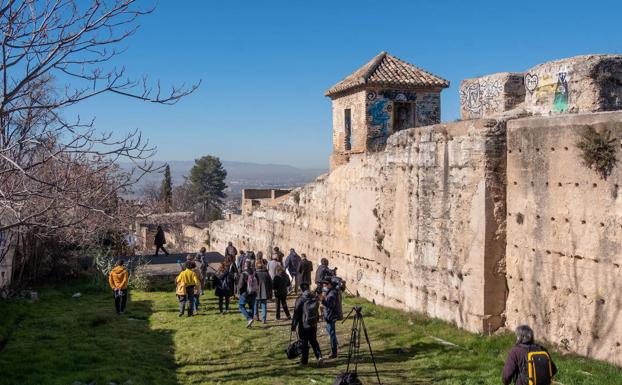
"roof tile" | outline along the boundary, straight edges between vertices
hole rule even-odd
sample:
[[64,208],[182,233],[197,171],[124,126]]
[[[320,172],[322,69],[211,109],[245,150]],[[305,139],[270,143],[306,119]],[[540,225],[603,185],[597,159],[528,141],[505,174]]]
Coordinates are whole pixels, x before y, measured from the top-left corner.
[[383,51],[363,66],[325,92],[325,96],[331,96],[340,93],[365,85],[374,85],[391,86],[410,87],[417,88],[422,87],[447,88],[449,85],[449,81],[432,74],[422,69],[401,60]]

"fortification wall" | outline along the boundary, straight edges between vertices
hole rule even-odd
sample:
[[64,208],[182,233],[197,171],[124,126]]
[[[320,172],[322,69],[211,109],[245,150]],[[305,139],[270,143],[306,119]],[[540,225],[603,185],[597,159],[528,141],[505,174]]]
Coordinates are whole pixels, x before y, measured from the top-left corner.
[[410,129],[391,135],[384,152],[353,155],[349,162],[311,184],[293,191],[284,201],[273,207],[258,208],[249,216],[238,216],[229,221],[214,222],[210,227],[210,246],[216,250],[224,250],[227,241],[232,241],[240,248],[266,252],[273,245],[286,250],[292,247],[308,256],[316,265],[322,257],[328,258],[346,280],[350,290],[383,305],[422,312],[452,322],[470,331],[489,332],[501,326],[506,293],[503,261],[505,250],[503,224],[505,220],[505,123],[492,120],[474,120]]
[[600,132],[610,130],[614,145],[619,154],[622,135],[622,111],[578,115],[574,114],[548,118],[525,118],[508,122],[507,171],[508,186],[507,213],[507,278],[509,293],[507,304],[507,326],[511,328],[523,323],[531,324],[538,336],[570,351],[622,365],[622,200],[619,189],[622,179],[622,170],[619,165],[613,168],[613,173],[605,180],[582,164],[581,153],[576,144],[589,126]]

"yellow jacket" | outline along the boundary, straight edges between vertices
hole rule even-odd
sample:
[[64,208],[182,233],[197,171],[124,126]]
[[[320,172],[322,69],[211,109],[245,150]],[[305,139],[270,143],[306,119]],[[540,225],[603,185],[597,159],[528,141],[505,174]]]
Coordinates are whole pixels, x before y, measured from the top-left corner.
[[128,283],[128,279],[129,275],[127,270],[122,266],[117,266],[109,273],[109,284],[112,289],[127,289]]
[[194,271],[189,269],[186,269],[177,276],[176,280],[177,286],[176,293],[179,295],[185,295],[185,288],[189,286],[200,286],[200,281],[197,275]]

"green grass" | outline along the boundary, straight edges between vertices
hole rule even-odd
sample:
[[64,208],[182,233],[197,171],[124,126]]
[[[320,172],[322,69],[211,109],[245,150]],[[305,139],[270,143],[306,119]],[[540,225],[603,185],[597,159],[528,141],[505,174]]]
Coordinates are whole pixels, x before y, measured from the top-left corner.
[[[241,316],[236,313],[225,315],[216,314],[214,298],[208,298],[210,309],[207,314],[191,318],[177,316],[177,302],[173,291],[132,292],[127,315],[118,316],[112,311],[112,293],[88,285],[84,280],[39,289],[40,300],[34,304],[21,300],[0,301],[0,341],[10,336],[0,356],[0,384],[72,384],[76,381],[101,384],[118,383],[170,385],[203,384],[331,384],[335,376],[346,367],[344,354],[320,367],[312,360],[307,368],[285,358],[284,350],[289,338],[289,326],[284,322],[271,322],[247,330]],[[508,350],[512,344],[512,335],[484,337],[465,332],[443,322],[376,306],[359,299],[347,299],[348,305],[362,304],[383,384],[499,384],[501,368]],[[582,358],[553,354],[560,371],[557,380],[564,385],[587,384],[622,384],[622,371],[610,365]],[[364,373],[363,383],[373,385],[372,368],[367,361],[358,369]],[[351,322],[338,325],[340,342],[346,345]],[[328,346],[328,339],[322,327],[319,339],[325,353]],[[447,346],[432,337],[452,342],[459,347]],[[81,298],[70,298],[77,290],[83,294]]]

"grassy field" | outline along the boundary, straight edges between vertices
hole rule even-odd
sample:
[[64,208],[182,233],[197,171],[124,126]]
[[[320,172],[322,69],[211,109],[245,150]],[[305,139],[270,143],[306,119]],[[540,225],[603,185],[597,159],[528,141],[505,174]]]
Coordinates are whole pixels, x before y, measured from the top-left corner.
[[[226,315],[217,314],[213,296],[207,300],[210,310],[190,319],[177,317],[177,301],[172,291],[132,292],[127,313],[121,317],[113,313],[111,292],[96,288],[83,281],[39,289],[40,300],[34,303],[18,300],[0,302],[0,384],[64,384],[155,384],[159,385],[220,384],[331,384],[335,376],[345,368],[345,349],[336,360],[328,361],[320,368],[313,359],[308,367],[300,367],[296,362],[287,360],[284,353],[289,337],[288,323],[273,321],[247,329],[241,316],[236,312]],[[483,337],[464,332],[446,323],[376,306],[359,299],[347,299],[347,305],[362,304],[383,384],[499,384],[501,370],[506,353],[512,344],[512,336]],[[622,384],[622,371],[609,365],[585,359],[554,354],[560,372],[557,381],[563,385],[588,384]],[[372,366],[367,361],[360,366],[365,384],[373,384]],[[340,343],[347,344],[351,322],[338,325]],[[328,339],[322,327],[319,339],[325,353],[328,346]],[[80,298],[71,298],[75,292],[83,293]],[[448,345],[442,341],[448,341],[458,346]]]

